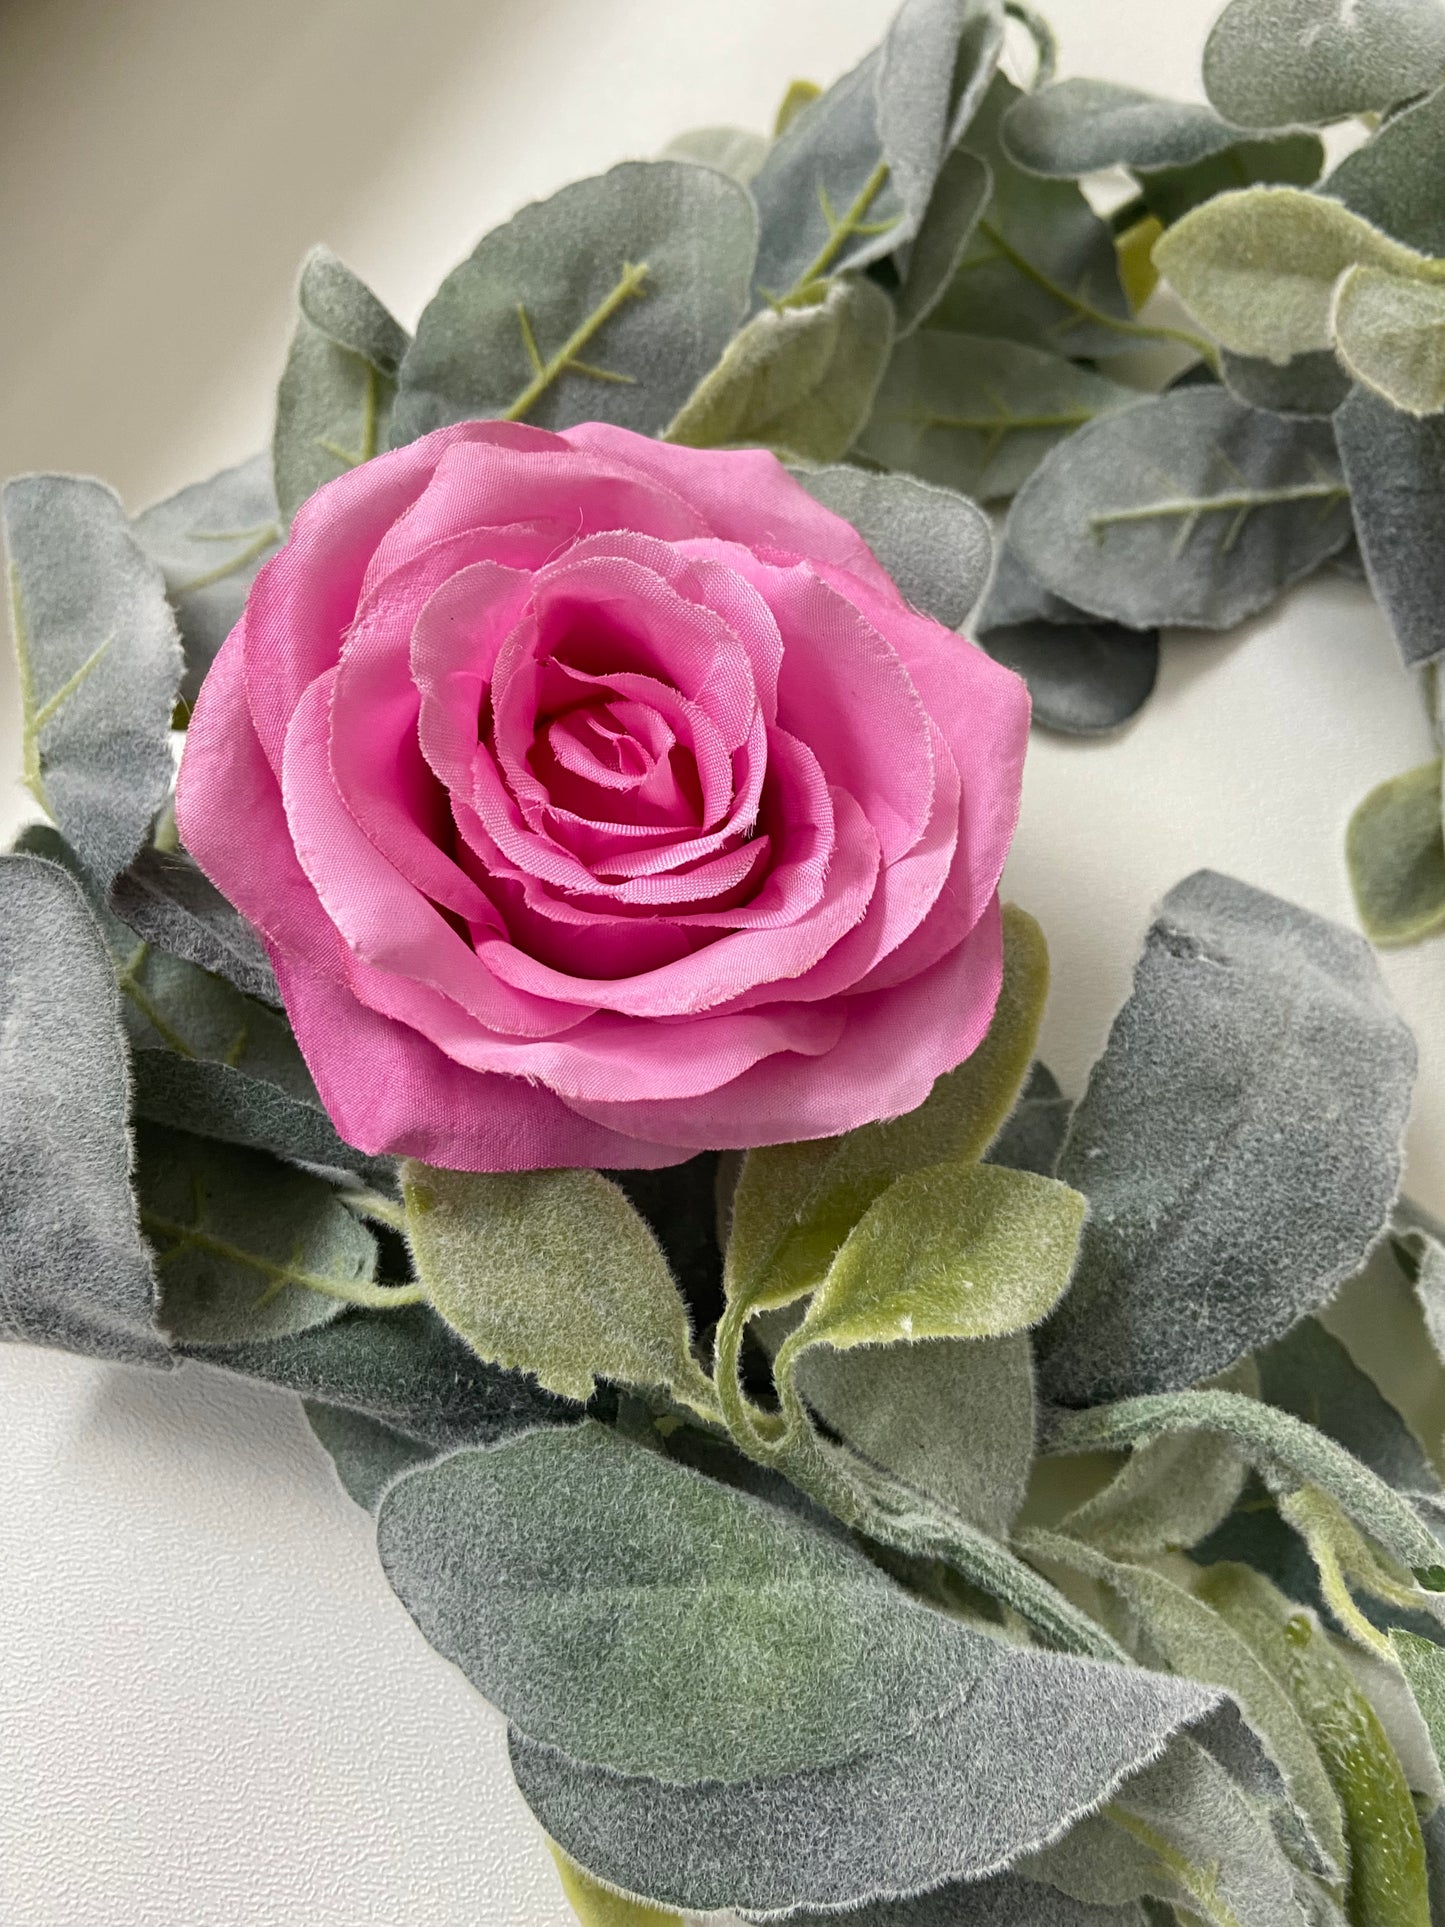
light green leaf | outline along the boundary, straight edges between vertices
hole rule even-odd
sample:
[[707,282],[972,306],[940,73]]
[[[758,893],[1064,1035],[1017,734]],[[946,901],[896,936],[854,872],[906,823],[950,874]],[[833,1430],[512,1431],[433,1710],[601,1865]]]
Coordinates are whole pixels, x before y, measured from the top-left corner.
[[1366,935],[1378,945],[1410,944],[1445,930],[1445,833],[1442,829],[1442,760],[1438,759],[1388,780],[1369,792],[1352,814],[1346,836],[1346,853],[1357,912]]
[[182,651],[160,568],[139,547],[116,494],[100,482],[61,475],[32,475],[8,481],[2,496],[13,636],[19,671],[22,777],[33,798],[62,831],[102,893],[133,856],[170,791],[173,775],[169,728],[182,671]]
[[756,214],[746,189],[716,170],[681,161],[626,162],[529,206],[487,236],[445,280],[424,311],[401,367],[391,439],[396,446],[449,422],[479,417],[525,420],[550,429],[601,418],[648,435],[660,433],[724,350],[746,312],[756,239]]
[[618,1187],[595,1171],[571,1170],[497,1174],[459,1173],[410,1162],[402,1168],[408,1231],[416,1268],[431,1303],[482,1359],[532,1373],[544,1387],[569,1398],[588,1399],[599,1377],[642,1387],[664,1387],[689,1404],[712,1410],[711,1385],[692,1356],[687,1313],[655,1238]]
[[1318,349],[1295,357],[1282,366],[1264,359],[1237,355],[1227,350],[1221,356],[1221,374],[1230,391],[1249,405],[1287,415],[1326,416],[1333,414],[1350,391],[1349,378],[1332,352]]
[[401,1473],[436,1456],[435,1448],[362,1413],[307,1398],[302,1404],[310,1428],[332,1462],[337,1478],[350,1498],[364,1510],[374,1513],[387,1486]]
[[372,457],[385,446],[398,368],[409,337],[371,292],[328,248],[316,247],[303,263],[298,294],[299,320],[279,386],[272,453],[276,496],[284,526],[288,526],[302,502],[320,486]]
[[1241,133],[1203,105],[1168,100],[1132,87],[1098,79],[1070,78],[1037,90],[1016,101],[1003,121],[1002,142],[1012,162],[1030,172],[1050,178],[1074,179],[1118,166],[1140,174],[1185,168],[1221,154],[1239,142]]
[[1440,1645],[1400,1628],[1393,1628],[1388,1635],[1395,1659],[1404,1675],[1426,1728],[1437,1762],[1445,1768],[1445,1652]]
[[1065,1517],[1060,1530],[1116,1559],[1136,1560],[1195,1545],[1214,1531],[1231,1512],[1243,1488],[1246,1464],[1227,1436],[1187,1433],[1161,1436],[1136,1447],[1108,1485]]
[[1434,258],[1445,254],[1445,208],[1436,185],[1440,159],[1445,147],[1445,88],[1391,116],[1368,141],[1345,157],[1322,184],[1322,191],[1397,240]]
[[993,538],[987,517],[974,503],[950,489],[931,486],[906,475],[878,474],[848,464],[817,468],[793,468],[793,476],[814,497],[848,521],[864,539],[907,600],[948,628],[959,628],[980,599],[992,564]]
[[1322,124],[1372,110],[1383,110],[1436,84],[1445,65],[1445,13],[1431,0],[1251,0],[1231,0],[1214,24],[1204,51],[1204,87],[1217,112],[1238,126],[1266,128]]
[[1336,413],[1334,423],[1362,555],[1372,589],[1388,617],[1407,666],[1429,661],[1445,650],[1445,547],[1436,539],[1445,513],[1445,421],[1440,417],[1416,418],[1403,414],[1366,389],[1356,388]]
[[765,159],[770,143],[767,138],[751,130],[719,124],[687,131],[675,137],[663,150],[663,158],[690,161],[715,168],[745,186],[753,179]]
[[624,1896],[602,1886],[572,1861],[550,1840],[548,1846],[554,1860],[565,1896],[583,1927],[685,1927],[680,1915],[654,1907],[643,1901]]
[[759,311],[730,343],[717,366],[706,375],[664,432],[667,440],[698,448],[758,442],[810,461],[831,462],[845,454],[866,421],[893,342],[893,315],[888,297],[871,281],[850,278],[829,283],[809,304]]
[[992,192],[992,172],[984,160],[961,146],[948,155],[939,172],[915,238],[893,258],[901,279],[893,295],[898,336],[907,336],[929,316],[948,289],[964,258],[975,228]]
[[1160,667],[1158,630],[1133,630],[1118,624],[1084,624],[1065,626],[1042,619],[1020,626],[990,627],[981,639],[990,656],[1022,677],[1029,689],[1034,725],[1069,735],[1091,737],[1114,733],[1134,717],[1153,693]]
[[1375,267],[1360,265],[1346,272],[1336,292],[1334,336],[1337,355],[1351,375],[1405,413],[1421,417],[1445,410],[1445,282],[1411,280]]
[[987,501],[1012,495],[1052,447],[1092,419],[1138,403],[1140,394],[1078,365],[1013,342],[929,328],[911,336],[896,346],[860,444],[862,452],[891,469],[903,469]]

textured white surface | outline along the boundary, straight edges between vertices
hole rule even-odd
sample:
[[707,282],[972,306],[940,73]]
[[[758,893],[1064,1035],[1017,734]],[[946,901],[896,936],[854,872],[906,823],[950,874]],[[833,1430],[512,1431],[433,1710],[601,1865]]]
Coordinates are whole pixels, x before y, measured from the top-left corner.
[[[0,399],[0,471],[53,466],[106,475],[135,507],[263,444],[297,260],[325,238],[409,321],[444,270],[517,204],[703,121],[765,122],[795,72],[828,78],[878,36],[890,0],[310,0],[235,0],[223,8],[169,0],[9,0],[0,11],[0,342],[9,376]],[[342,1496],[292,1401],[196,1368],[156,1377],[0,1346],[6,1444],[0,1499],[0,1916],[11,1927],[556,1927],[572,1918],[506,1769],[501,1722],[423,1642],[379,1575],[365,1518]],[[1124,988],[1150,903],[1181,874],[1207,861],[1335,915],[1349,915],[1339,847],[1347,811],[1368,785],[1428,754],[1426,725],[1365,591],[1324,579],[1235,636],[1170,640],[1159,697],[1124,740],[1088,747],[1035,738],[1009,890],[1044,920],[1061,988],[1046,1034],[1051,1062],[1075,1090]],[[1192,93],[1209,0],[1051,0],[1068,70]],[[1385,961],[1426,1060],[1411,1142],[1413,1189],[1445,1211],[1445,942]],[[18,766],[14,684],[0,670],[0,773]],[[14,783],[0,793],[0,831],[19,815]]]

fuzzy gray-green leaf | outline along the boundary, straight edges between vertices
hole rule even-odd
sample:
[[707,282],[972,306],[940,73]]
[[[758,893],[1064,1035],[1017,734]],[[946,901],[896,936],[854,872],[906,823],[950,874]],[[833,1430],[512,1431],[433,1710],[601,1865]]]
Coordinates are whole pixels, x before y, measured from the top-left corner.
[[1023,625],[989,628],[982,642],[990,655],[1022,677],[1029,689],[1034,724],[1063,734],[1088,737],[1112,733],[1136,715],[1153,693],[1159,666],[1158,630],[1133,630],[1114,623],[1065,626],[1042,619]]
[[943,296],[964,259],[971,237],[992,192],[992,173],[985,160],[960,146],[947,156],[939,172],[915,238],[894,259],[901,279],[893,295],[898,337],[907,336],[927,319]]
[[1436,185],[1445,145],[1445,88],[1391,116],[1370,139],[1344,158],[1322,184],[1322,190],[1382,231],[1426,255],[1438,257],[1445,253],[1445,208]]
[[1430,416],[1445,408],[1445,283],[1409,278],[1363,263],[1348,270],[1336,290],[1333,319],[1335,348],[1342,364],[1355,380],[1385,398],[1394,407],[1412,416]]
[[905,475],[879,474],[849,464],[791,470],[796,480],[818,500],[844,518],[860,533],[907,600],[948,628],[960,628],[982,594],[992,561],[993,540],[987,517],[966,497]]
[[662,152],[663,158],[691,161],[718,169],[745,187],[753,179],[766,156],[770,144],[767,138],[751,130],[725,125],[714,125],[686,131],[669,142]]
[[756,216],[746,188],[714,169],[674,160],[624,163],[528,206],[485,238],[445,280],[424,311],[401,366],[391,439],[396,446],[446,423],[485,416],[525,421],[553,429],[600,418],[645,434],[659,434],[718,359],[744,317],[756,242]]
[[1412,419],[1365,389],[1357,388],[1339,409],[1334,423],[1360,545],[1371,587],[1389,619],[1406,664],[1416,666],[1445,651],[1445,551],[1436,539],[1445,509],[1445,419]]
[[1445,1767],[1445,1654],[1437,1643],[1396,1627],[1388,1635],[1396,1661],[1405,1676],[1427,1732],[1438,1763]]
[[1383,945],[1407,945],[1445,930],[1445,831],[1442,827],[1442,761],[1438,758],[1378,785],[1357,805],[1347,828],[1346,849],[1350,878],[1361,926],[1372,942]]
[[148,844],[110,887],[110,908],[145,942],[226,979],[242,992],[277,1007],[282,1003],[271,965],[258,931],[228,902],[189,858],[179,851],[163,851]]
[[1242,1457],[1226,1436],[1190,1433],[1162,1436],[1135,1447],[1119,1471],[1103,1489],[1066,1515],[1060,1529],[1115,1559],[1141,1559],[1192,1546],[1216,1529],[1232,1510],[1243,1488],[1246,1469]]
[[1041,1881],[1032,1880],[1011,1871],[973,1882],[951,1884],[905,1900],[875,1902],[841,1917],[836,1913],[793,1912],[788,1915],[790,1927],[880,1927],[1147,1927],[1145,1915],[1137,1906],[1102,1908],[1082,1902]]
[[1386,995],[1372,951],[1356,934],[1241,883],[1204,870],[1174,888],[1150,931],[1131,991],[1073,1119],[1058,1173],[1088,1195],[1091,1208],[1074,1287],[1039,1339],[1042,1382],[1054,1400],[1077,1403],[1195,1383],[1286,1331],[1357,1270],[1383,1228],[1400,1181],[1402,1137],[1415,1073],[1415,1043]]
[[173,772],[168,731],[182,672],[182,651],[160,568],[141,550],[115,493],[100,482],[61,475],[32,475],[9,481],[4,488],[5,541],[9,556],[12,625],[19,667],[22,777],[35,799],[60,828],[102,892],[132,857],[169,793]]
[[1221,357],[1221,374],[1233,395],[1254,407],[1288,415],[1330,416],[1350,392],[1350,380],[1332,352],[1317,349],[1297,356],[1282,365],[1256,357],[1238,355],[1226,349]]
[[1231,0],[1214,24],[1204,51],[1203,74],[1206,93],[1219,113],[1238,126],[1264,128],[1322,124],[1372,110],[1383,110],[1436,84],[1445,65],[1445,14],[1434,0],[1249,0]]
[[1072,179],[1120,165],[1134,173],[1184,167],[1218,154],[1239,140],[1239,131],[1203,105],[1170,100],[1109,81],[1078,77],[1059,81],[1022,97],[1010,110],[1001,128],[1004,147],[1016,165],[1041,176]]
[[304,1400],[303,1405],[309,1426],[331,1459],[338,1478],[348,1495],[365,1510],[374,1512],[387,1486],[401,1473],[428,1461],[436,1455],[431,1447],[364,1414],[313,1400]]

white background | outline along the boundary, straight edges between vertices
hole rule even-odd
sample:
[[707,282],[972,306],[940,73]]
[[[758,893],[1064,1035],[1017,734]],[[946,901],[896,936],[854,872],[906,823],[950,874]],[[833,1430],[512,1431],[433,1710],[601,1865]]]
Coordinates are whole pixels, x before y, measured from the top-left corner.
[[[765,126],[789,78],[830,78],[880,35],[886,0],[146,0],[9,0],[0,10],[0,471],[54,467],[104,475],[135,508],[264,444],[300,255],[324,238],[409,322],[441,275],[516,205],[706,121]],[[196,1368],[157,1376],[0,1346],[0,1919],[20,1927],[563,1927],[571,1917],[505,1765],[500,1721],[416,1632],[380,1577],[365,1517],[345,1500],[291,1400]],[[1159,696],[1122,741],[1088,746],[1035,737],[1009,891],[1043,920],[1057,965],[1046,1053],[1075,1092],[1121,997],[1152,900],[1205,862],[1339,916],[1350,915],[1339,850],[1347,812],[1365,788],[1431,753],[1419,701],[1364,590],[1327,578],[1229,638],[1170,638]],[[1193,95],[1209,0],[1052,0],[1063,67]],[[1423,1071],[1410,1144],[1412,1189],[1445,1212],[1445,941],[1384,960],[1393,990],[1421,1036]],[[18,769],[18,718],[9,664],[0,676],[0,775]],[[20,818],[19,786],[0,789],[0,829]]]

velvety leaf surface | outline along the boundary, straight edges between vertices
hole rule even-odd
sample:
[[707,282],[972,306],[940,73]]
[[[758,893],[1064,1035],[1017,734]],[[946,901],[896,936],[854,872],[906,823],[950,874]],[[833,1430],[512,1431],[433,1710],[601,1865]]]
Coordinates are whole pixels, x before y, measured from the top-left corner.
[[298,293],[299,319],[279,386],[272,451],[275,492],[284,525],[288,526],[301,502],[322,485],[385,448],[398,368],[409,337],[368,288],[328,249],[317,246],[303,262]]
[[62,475],[34,475],[5,484],[3,509],[10,574],[12,624],[19,665],[23,778],[34,796],[63,832],[102,892],[132,857],[169,792],[173,771],[168,730],[182,671],[182,649],[160,569],[138,545],[116,494],[99,482]]
[[1260,1352],[1258,1360],[1260,1395],[1271,1404],[1296,1415],[1338,1443],[1397,1490],[1412,1493],[1439,1491],[1439,1482],[1424,1451],[1401,1415],[1353,1360],[1342,1343],[1315,1318],[1306,1318],[1284,1338]]
[[1054,355],[1008,341],[955,333],[946,329],[924,329],[897,344],[860,444],[861,451],[890,469],[902,469],[987,501],[1012,495],[1053,446],[1087,422],[1139,402],[1140,393]]
[[1445,651],[1445,556],[1436,537],[1445,511],[1445,419],[1413,419],[1362,388],[1356,388],[1339,410],[1334,423],[1361,549],[1372,590],[1388,617],[1406,663],[1413,666]]
[[164,572],[166,590],[178,624],[186,660],[180,695],[186,703],[194,703],[203,678],[227,634],[239,618],[252,582],[264,562],[276,551],[282,536],[269,450],[180,491],[136,515],[130,527],[141,547]]
[[948,155],[938,173],[928,205],[914,239],[894,258],[900,278],[894,297],[897,336],[907,336],[931,315],[962,263],[975,228],[992,192],[992,173],[985,161],[961,146]]
[[1241,138],[1236,131],[1235,144],[1202,160],[1176,168],[1162,168],[1139,175],[1140,191],[1147,210],[1167,229],[1190,211],[1220,194],[1259,184],[1313,185],[1318,181],[1325,159],[1324,145],[1316,134],[1299,132],[1272,137]]
[[1435,84],[1445,66],[1445,13],[1431,0],[1259,0],[1257,0],[1230,0],[1212,28],[1204,53],[1204,84],[1211,103],[1226,119],[1246,128],[1317,125],[1367,111],[1384,109]]
[[757,173],[766,155],[770,144],[767,138],[751,130],[723,125],[717,125],[686,131],[669,142],[663,152],[663,158],[687,160],[715,168],[731,177],[741,185],[747,185]]
[[1115,623],[1063,626],[1043,619],[1019,626],[990,628],[983,642],[989,654],[1022,677],[1029,688],[1034,724],[1068,735],[1093,736],[1114,732],[1134,717],[1153,693],[1159,669],[1159,635],[1156,629],[1136,630]]
[[1445,253],[1445,208],[1437,189],[1438,172],[1445,145],[1445,90],[1439,90],[1394,115],[1363,145],[1344,158],[1323,183],[1323,191],[1384,232],[1424,254],[1438,257]]
[[1135,173],[1184,167],[1224,151],[1239,140],[1239,131],[1203,105],[1170,100],[1109,81],[1076,77],[1053,83],[1016,101],[1003,123],[1002,139],[1010,158],[1019,166],[1045,177],[1076,178],[1119,165]]
[[1363,263],[1348,270],[1336,291],[1333,315],[1335,347],[1343,366],[1357,381],[1376,392],[1397,409],[1414,416],[1432,416],[1445,407],[1445,284],[1407,278]]
[[1401,1629],[1393,1629],[1388,1637],[1395,1659],[1408,1684],[1427,1731],[1437,1761],[1445,1766],[1445,1653],[1438,1644]]
[[1333,414],[1350,391],[1350,380],[1331,350],[1306,351],[1281,365],[1268,360],[1223,351],[1220,368],[1225,382],[1236,398],[1255,407],[1286,415],[1327,416]]
[[1060,1530],[1119,1560],[1150,1558],[1169,1550],[1192,1546],[1213,1531],[1230,1513],[1240,1495],[1245,1480],[1245,1463],[1227,1437],[1204,1434],[1164,1435],[1136,1447],[1108,1485],[1065,1517]]
[[620,1895],[602,1886],[550,1842],[549,1844],[566,1898],[583,1927],[684,1927],[680,1917],[673,1913],[655,1908],[644,1902]]
[[974,1882],[951,1884],[908,1900],[877,1902],[841,1916],[836,1913],[793,1912],[788,1917],[792,1927],[1146,1927],[1145,1915],[1136,1907],[1100,1908],[1078,1901],[1048,1885],[1007,1872]]
[[546,201],[531,204],[491,234],[447,277],[424,311],[401,366],[392,429],[393,446],[446,423],[476,417],[523,419],[554,430],[599,417],[643,433],[659,434],[721,354],[744,317],[756,243],[756,215],[746,190],[722,173],[683,161],[625,162],[605,174],[573,183]]
[[848,450],[866,421],[893,342],[893,310],[888,297],[871,280],[835,280],[807,305],[760,310],[728,345],[718,365],[706,375],[665,430],[667,440],[696,448],[758,442],[808,461],[833,462]]
[[1287,1330],[1357,1270],[1385,1223],[1400,1177],[1401,1141],[1415,1070],[1414,1041],[1390,1004],[1369,946],[1351,932],[1234,880],[1200,871],[1169,893],[1148,936],[1131,992],[1074,1116],[1058,1169],[1063,1180],[1084,1191],[1091,1206],[1074,1287],[1038,1339],[1042,1382],[1051,1399],[1073,1404],[1191,1384]]
[[1065,1135],[1072,1106],[1045,1065],[1036,1061],[1021,1097],[985,1156],[987,1161],[1019,1170],[1031,1170],[1042,1176],[1052,1176]]
[[1288,419],[1247,406],[1216,387],[1167,393],[1089,425],[1056,447],[1024,485],[1010,511],[1005,540],[1025,569],[1047,589],[1099,617],[1140,631],[1170,625],[1230,629],[1321,565],[1352,533],[1348,498],[1328,422]]
[[984,637],[995,629],[1023,626],[1040,620],[1066,626],[1088,624],[1091,619],[1088,612],[1054,594],[1023,564],[1015,550],[1004,541],[999,544],[997,566],[976,625],[979,634]]
[[127,1128],[128,1076],[118,997],[105,948],[76,884],[61,869],[30,855],[0,855],[0,1222],[0,1336],[111,1359],[161,1365],[170,1361],[155,1322],[155,1286],[130,1187],[131,1148]]
[[435,1457],[435,1449],[364,1414],[313,1400],[304,1400],[303,1407],[310,1428],[331,1459],[338,1478],[349,1497],[363,1509],[374,1513],[387,1486],[401,1473]]
[[408,1234],[417,1271],[432,1304],[480,1356],[494,1363],[531,1372],[549,1390],[580,1400],[591,1396],[598,1376],[631,1385],[666,1387],[690,1399],[708,1395],[708,1382],[691,1356],[687,1311],[653,1235],[617,1186],[594,1171],[573,1170],[494,1174],[451,1172],[409,1162],[402,1171]]
[[907,601],[950,628],[960,628],[982,593],[992,560],[992,537],[986,516],[970,501],[949,489],[932,486],[907,475],[877,474],[851,465],[793,469],[794,478],[814,497],[850,522],[864,537]]
[[246,995],[279,1007],[281,1000],[272,968],[258,932],[220,893],[198,867],[181,851],[165,851],[146,845],[116,879],[110,890],[110,907],[144,942],[225,978]]

